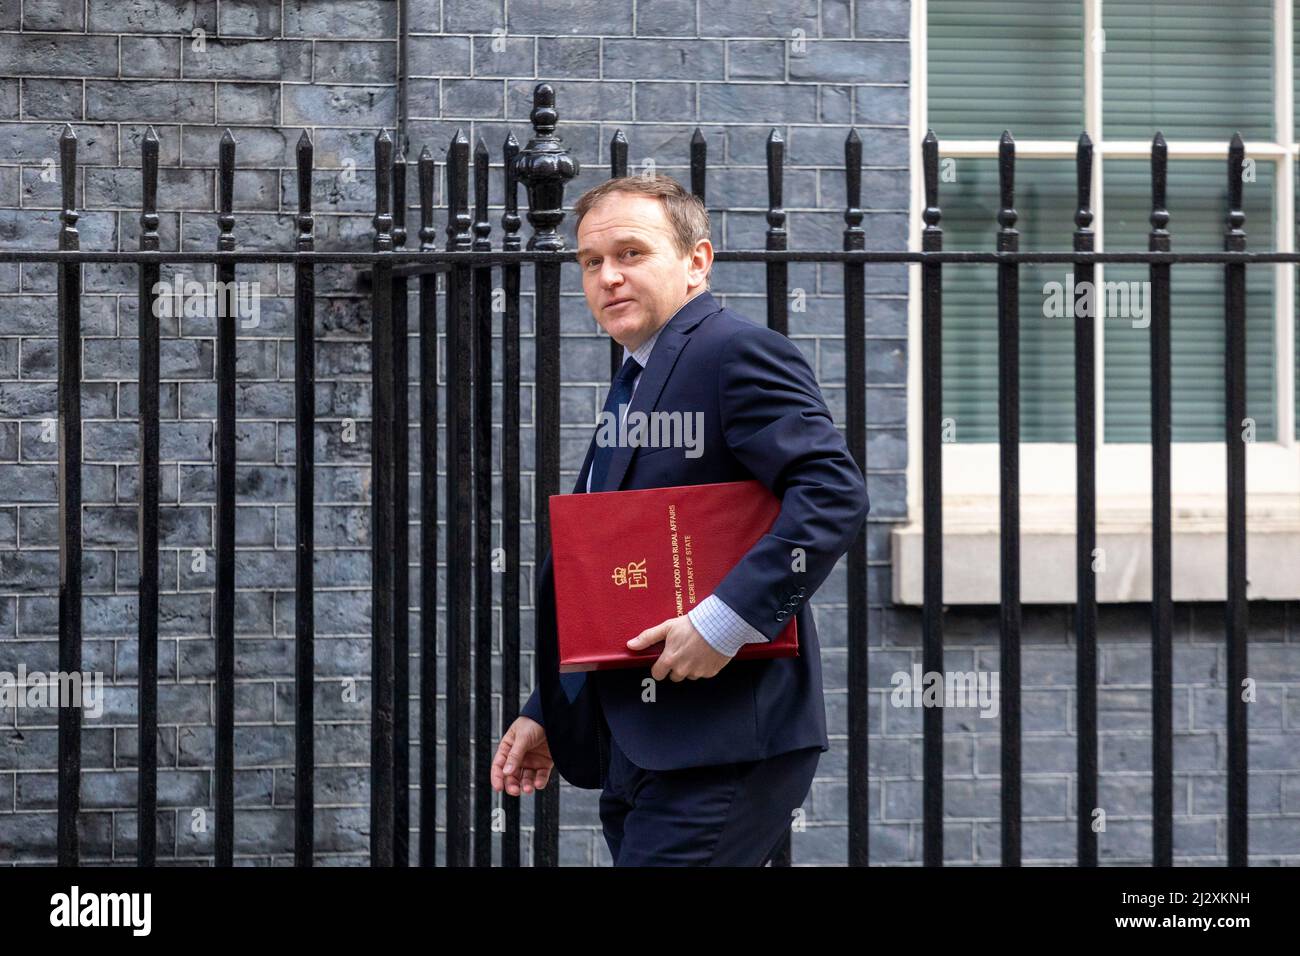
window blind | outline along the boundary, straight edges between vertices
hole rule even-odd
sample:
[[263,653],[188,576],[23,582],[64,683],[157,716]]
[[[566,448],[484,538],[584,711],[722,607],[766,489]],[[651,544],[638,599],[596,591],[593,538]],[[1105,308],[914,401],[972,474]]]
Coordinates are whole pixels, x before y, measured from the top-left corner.
[[[1272,139],[1272,0],[1220,4],[1199,0],[1106,0],[1103,9],[1103,127],[1107,137],[1150,140],[1158,128],[1170,139],[1226,141],[1238,129],[1246,139]],[[928,123],[943,141],[966,138],[993,140],[1007,127],[1018,140],[1057,138],[1073,144],[1083,126],[1085,43],[1082,0],[992,1],[932,0],[928,5]],[[996,441],[996,269],[987,265],[944,268],[944,415],[956,420],[956,441]],[[1175,266],[1171,286],[1174,440],[1222,440],[1223,278],[1221,266]],[[1066,281],[1067,267],[1021,265],[1022,438],[1026,441],[1073,441],[1073,343],[1070,319],[1044,316],[1045,284]],[[1105,318],[1104,423],[1106,441],[1149,441],[1149,329],[1133,327],[1134,316]],[[1069,249],[1074,225],[1074,163],[1070,160],[1020,160],[1017,164],[1016,204],[1022,249]],[[1169,160],[1169,202],[1174,250],[1221,250],[1226,201],[1225,161]],[[998,187],[995,160],[956,159],[940,173],[946,249],[994,249]],[[1273,337],[1273,269],[1255,267],[1247,271],[1247,407],[1261,441],[1275,439]],[[1109,160],[1103,164],[1105,249],[1146,249],[1150,206],[1149,160]],[[1248,249],[1273,249],[1273,164],[1260,160],[1245,190]],[[1144,283],[1147,268],[1110,266],[1102,272],[1104,280]]]

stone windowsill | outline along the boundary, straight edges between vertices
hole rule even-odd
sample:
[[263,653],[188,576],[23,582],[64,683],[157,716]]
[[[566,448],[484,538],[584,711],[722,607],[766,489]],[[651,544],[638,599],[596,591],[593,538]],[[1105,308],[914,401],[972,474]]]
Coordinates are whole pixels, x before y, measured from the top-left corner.
[[[963,500],[944,503],[944,604],[997,604],[1000,599],[1000,539],[996,499]],[[1021,602],[1032,604],[1068,604],[1076,602],[1075,519],[1073,498],[1022,504],[1021,523]],[[1300,598],[1300,501],[1292,496],[1252,496],[1247,507],[1247,598],[1253,600],[1286,600]],[[1105,565],[1097,571],[1097,600],[1102,603],[1151,601],[1152,568],[1150,506],[1139,502],[1099,501],[1096,546]],[[1172,530],[1172,584],[1174,601],[1222,601],[1226,598],[1226,523],[1221,501],[1176,502]],[[891,530],[892,600],[899,605],[923,604],[923,533],[920,518]]]

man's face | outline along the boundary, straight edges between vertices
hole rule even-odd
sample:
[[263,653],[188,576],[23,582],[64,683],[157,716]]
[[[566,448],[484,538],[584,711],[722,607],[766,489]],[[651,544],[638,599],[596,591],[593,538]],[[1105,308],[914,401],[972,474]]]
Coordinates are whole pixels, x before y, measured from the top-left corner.
[[704,282],[714,255],[709,240],[700,240],[691,255],[682,255],[673,243],[671,229],[663,204],[657,197],[627,193],[611,193],[584,216],[578,228],[578,254],[587,304],[600,326],[621,345],[634,350],[671,318],[684,302],[705,288]]

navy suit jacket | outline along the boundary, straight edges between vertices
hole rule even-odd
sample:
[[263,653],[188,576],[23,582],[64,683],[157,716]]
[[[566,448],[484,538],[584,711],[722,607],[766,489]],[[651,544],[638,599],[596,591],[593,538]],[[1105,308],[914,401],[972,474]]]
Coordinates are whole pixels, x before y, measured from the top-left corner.
[[[587,672],[581,691],[571,704],[559,681],[553,572],[549,550],[535,576],[537,684],[521,713],[543,724],[557,770],[570,784],[583,788],[601,788],[609,747],[601,728],[601,711],[621,750],[642,769],[665,770],[754,760],[813,746],[828,750],[818,637],[809,601],[862,528],[869,506],[864,477],[832,420],[813,373],[797,346],[784,336],[726,309],[706,290],[686,302],[663,328],[636,388],[629,411],[703,412],[702,454],[691,459],[684,447],[616,447],[604,490],[638,489],[759,479],[782,503],[774,524],[712,592],[771,641],[784,627],[790,612],[796,614],[800,647],[797,658],[730,661],[713,678],[653,682],[646,667]],[[596,446],[594,435],[573,491],[584,489]]]

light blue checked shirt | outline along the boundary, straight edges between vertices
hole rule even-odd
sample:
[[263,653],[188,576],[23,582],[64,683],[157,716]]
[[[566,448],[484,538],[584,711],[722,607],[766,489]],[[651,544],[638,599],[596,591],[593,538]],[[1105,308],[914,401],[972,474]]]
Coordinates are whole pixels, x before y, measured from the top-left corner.
[[[709,595],[687,614],[692,624],[705,640],[718,652],[732,658],[745,643],[766,642],[767,638],[735,612],[730,606],[714,595]],[[644,371],[663,325],[649,339],[631,353],[625,346],[623,352],[623,362],[633,356]],[[633,396],[639,381],[641,372],[633,379]],[[586,491],[590,492],[591,477],[589,468]]]

